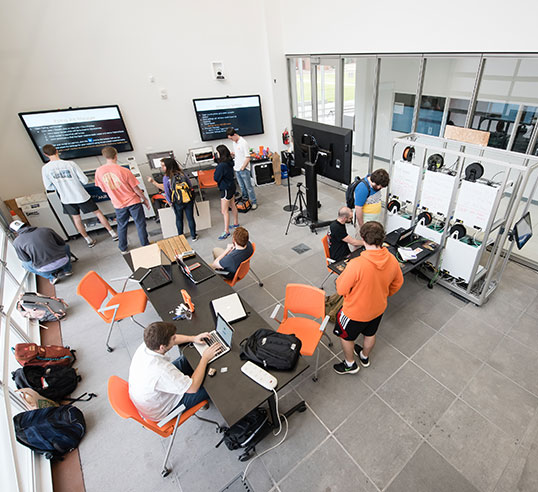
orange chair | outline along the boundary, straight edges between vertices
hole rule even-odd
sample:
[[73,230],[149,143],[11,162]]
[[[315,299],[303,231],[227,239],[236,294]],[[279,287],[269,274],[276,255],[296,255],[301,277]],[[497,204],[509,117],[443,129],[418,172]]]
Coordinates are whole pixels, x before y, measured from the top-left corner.
[[77,294],[85,299],[101,318],[110,325],[106,341],[107,352],[112,352],[113,350],[109,345],[109,341],[114,324],[130,316],[130,319],[143,328],[145,327],[134,319],[134,315],[140,314],[145,311],[147,302],[147,297],[145,293],[142,289],[118,293],[94,271],[89,271],[82,279],[78,285],[77,290]]
[[197,171],[198,184],[201,198],[203,200],[202,189],[217,188],[218,185],[214,178],[215,169],[208,170],[203,170]]
[[[294,334],[302,341],[301,354],[307,356],[312,356],[317,350],[316,365],[313,381],[317,381],[317,376],[319,361],[319,343],[325,331],[326,326],[330,317],[325,315],[325,295],[324,291],[312,286],[300,284],[287,284],[286,289],[284,308],[284,313],[282,321],[276,320],[276,315],[281,306],[277,305],[270,317],[281,323],[276,331],[285,334]],[[311,319],[300,315],[310,316],[316,319]]]
[[249,272],[255,277],[258,282],[258,284],[261,288],[264,285],[254,271],[250,269],[250,261],[255,252],[255,243],[252,242],[253,251],[250,257],[243,261],[238,268],[234,276],[231,280],[224,278],[222,279],[231,286],[233,286],[238,282],[244,278]]
[[[176,413],[176,417],[163,424],[144,419],[140,414],[131,400],[129,396],[128,382],[117,376],[111,376],[108,381],[108,396],[110,404],[115,412],[121,417],[125,419],[131,418],[147,429],[156,433],[165,438],[172,436],[171,440],[166,453],[161,474],[164,478],[172,471],[166,467],[167,461],[179,426],[192,416],[205,405],[209,403],[206,399],[188,410],[182,405],[175,410],[172,414]],[[220,432],[221,429],[218,423],[195,416],[202,420],[214,423]]]
[[330,258],[330,254],[328,240],[328,235],[325,235],[321,240],[323,245],[325,257],[326,259],[327,268],[329,272],[328,274],[323,281],[320,288],[323,289],[323,286],[326,281],[330,276],[331,274],[335,274],[328,266],[329,264],[334,263],[334,260]]

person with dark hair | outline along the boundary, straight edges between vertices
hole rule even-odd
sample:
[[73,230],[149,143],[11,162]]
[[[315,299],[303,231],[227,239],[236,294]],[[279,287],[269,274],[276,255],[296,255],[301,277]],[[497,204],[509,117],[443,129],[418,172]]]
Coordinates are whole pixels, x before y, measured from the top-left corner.
[[[217,238],[222,241],[230,236],[229,228],[236,228],[239,226],[238,213],[234,197],[236,189],[234,175],[234,162],[229,150],[225,145],[219,145],[216,149],[217,160],[218,164],[214,174],[214,178],[218,185],[221,195],[221,212],[224,218],[224,233]],[[230,207],[232,212],[234,222],[230,227],[229,211]]]
[[141,246],[147,246],[149,242],[146,226],[146,220],[142,204],[149,209],[149,201],[140,187],[137,179],[130,170],[119,165],[117,161],[117,152],[115,148],[110,146],[102,148],[102,154],[107,161],[97,169],[95,175],[95,184],[108,194],[115,210],[117,222],[117,228],[119,239],[119,248],[123,255],[128,252],[128,245],[127,236],[129,217],[133,217]]
[[210,334],[205,332],[195,336],[189,336],[176,334],[176,325],[166,322],[153,322],[144,329],[144,341],[137,349],[132,359],[129,372],[129,395],[134,405],[144,418],[154,421],[160,421],[180,405],[184,405],[188,409],[209,398],[207,393],[202,385],[208,363],[216,354],[218,349],[218,344],[208,347],[202,355],[199,363],[194,371],[182,354],[174,361],[170,361],[166,354],[175,346],[192,342],[201,343]]
[[92,199],[84,186],[89,181],[87,177],[75,162],[61,160],[57,148],[50,144],[45,144],[42,149],[43,153],[49,158],[49,162],[44,165],[42,169],[42,180],[47,191],[56,190],[62,205],[64,214],[70,215],[77,230],[85,240],[91,249],[97,242],[89,236],[82,222],[80,213],[93,213],[108,232],[114,241],[118,240],[118,236],[112,228],[104,215]]
[[249,232],[244,228],[240,226],[234,230],[232,238],[232,244],[228,244],[227,249],[217,248],[213,248],[213,256],[215,260],[212,265],[213,269],[222,270],[228,272],[225,278],[232,280],[241,263],[250,257],[253,253],[253,247],[249,239]]
[[337,219],[331,223],[328,234],[327,233],[328,239],[330,258],[336,261],[344,260],[350,253],[350,246],[359,247],[363,245],[363,241],[352,237],[347,233],[346,224],[352,223],[353,217],[353,212],[346,206],[344,206],[339,209]]
[[226,131],[227,138],[233,141],[233,148],[234,168],[236,175],[242,194],[244,200],[250,200],[253,210],[257,209],[257,198],[251,181],[250,160],[250,154],[248,145],[246,140],[237,133],[234,128],[230,127]]
[[[345,360],[332,366],[337,374],[356,374],[360,368],[354,360],[354,353],[358,358],[361,365],[367,368],[370,364],[369,355],[375,344],[376,333],[387,304],[387,297],[391,296],[399,290],[403,283],[403,276],[398,261],[387,249],[382,246],[385,235],[384,227],[378,222],[372,221],[364,223],[360,230],[365,249],[358,257],[350,261],[336,282],[337,293],[344,297],[343,307],[337,312],[334,333],[340,338]],[[362,332],[364,339],[363,346],[353,343]]]
[[163,172],[163,185],[166,199],[171,205],[174,211],[176,218],[176,226],[178,235],[183,235],[183,218],[185,213],[189,227],[192,241],[197,241],[196,225],[194,217],[194,196],[191,183],[187,176],[174,158],[169,157],[161,159],[161,168]]
[[72,269],[69,245],[52,229],[45,227],[30,227],[20,220],[16,220],[10,223],[9,227],[17,236],[13,243],[15,251],[23,266],[26,270],[49,280],[53,286],[60,278],[72,275]]
[[377,169],[363,179],[355,188],[355,216],[356,238],[361,240],[360,229],[365,222],[372,221],[378,221],[381,214],[381,190],[389,185],[389,175],[387,171],[383,169]]

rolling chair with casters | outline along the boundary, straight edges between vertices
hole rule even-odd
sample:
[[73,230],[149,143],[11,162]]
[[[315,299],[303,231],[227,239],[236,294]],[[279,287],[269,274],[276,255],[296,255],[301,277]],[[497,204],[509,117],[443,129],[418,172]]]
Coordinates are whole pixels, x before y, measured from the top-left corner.
[[[326,326],[330,317],[325,315],[325,295],[324,291],[312,286],[300,284],[287,284],[286,289],[283,320],[279,321],[276,317],[281,305],[277,305],[270,317],[280,323],[277,332],[285,334],[293,334],[301,340],[302,344],[301,351],[301,355],[312,356],[316,351],[316,363],[313,381],[318,381],[317,377],[319,362],[319,343],[324,333],[329,340],[329,346],[333,345],[325,331]],[[300,315],[311,316],[322,321],[320,322]],[[290,312],[294,315],[289,317]]]
[[234,276],[231,280],[224,278],[222,279],[231,286],[233,286],[238,282],[244,278],[249,272],[255,277],[258,282],[258,284],[260,287],[264,286],[262,282],[253,270],[250,269],[250,261],[253,256],[255,252],[255,243],[252,242],[253,251],[250,257],[243,261],[238,268]]
[[106,347],[108,352],[114,351],[109,345],[109,341],[114,324],[128,317],[139,326],[144,329],[145,327],[134,319],[134,315],[141,314],[145,311],[147,302],[147,297],[144,291],[141,289],[118,293],[94,271],[89,271],[82,279],[77,287],[77,294],[86,300],[101,318],[110,325],[106,341]]
[[334,272],[328,268],[329,263],[334,263],[334,260],[330,258],[330,254],[328,240],[328,235],[325,235],[321,240],[323,245],[325,257],[326,258],[327,268],[329,271],[328,275],[325,278],[322,283],[320,288],[323,289],[323,286],[328,279],[331,275],[336,273]]
[[199,419],[216,425],[219,432],[222,430],[218,423],[195,415],[197,411],[209,403],[206,399],[188,410],[182,405],[174,410],[172,413],[177,415],[163,425],[158,422],[147,420],[142,417],[129,397],[129,389],[128,382],[117,376],[111,376],[108,381],[108,396],[110,404],[115,412],[121,417],[125,419],[131,418],[147,429],[165,438],[172,436],[171,440],[167,449],[161,472],[163,478],[169,475],[171,470],[166,466],[169,456],[176,434],[178,428],[188,419],[194,415]]

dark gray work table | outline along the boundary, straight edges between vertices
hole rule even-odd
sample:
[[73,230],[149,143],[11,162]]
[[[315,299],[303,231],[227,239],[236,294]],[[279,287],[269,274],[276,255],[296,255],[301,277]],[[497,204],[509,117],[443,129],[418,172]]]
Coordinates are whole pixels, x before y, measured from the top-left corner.
[[[231,351],[210,364],[218,373],[213,377],[206,377],[203,384],[213,402],[227,424],[231,426],[253,409],[269,400],[270,411],[274,420],[274,395],[243,374],[240,369],[244,362],[240,358],[240,342],[259,328],[273,328],[242,299],[243,304],[248,315],[246,319],[233,323],[234,332]],[[216,319],[210,304],[211,300],[236,292],[221,277],[217,275],[196,285],[184,276],[177,265],[172,264],[172,283],[150,292],[146,292],[149,300],[163,320],[174,323],[177,327],[177,332],[186,335],[193,335],[214,329]],[[182,300],[180,289],[187,290],[196,308],[191,320],[172,320],[174,314],[170,314]],[[309,367],[301,356],[295,369],[291,371],[269,370],[278,380],[277,392]],[[200,356],[195,348],[188,345],[183,347],[183,352],[192,367],[195,368],[200,360]],[[201,257],[197,256],[186,260],[187,265],[198,262],[210,268]],[[129,254],[124,257],[132,269],[132,263]],[[222,367],[227,367],[227,372],[221,372]],[[251,288],[260,288],[256,284]]]

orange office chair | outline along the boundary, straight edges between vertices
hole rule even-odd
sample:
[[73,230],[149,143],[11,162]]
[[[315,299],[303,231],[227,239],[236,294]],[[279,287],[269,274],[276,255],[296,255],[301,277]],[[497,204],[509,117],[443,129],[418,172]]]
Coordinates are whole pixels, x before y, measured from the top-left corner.
[[[294,334],[302,341],[301,354],[307,356],[312,356],[317,350],[316,365],[313,381],[317,381],[317,376],[319,361],[319,343],[325,331],[326,326],[330,317],[325,315],[325,295],[324,291],[312,286],[300,284],[287,284],[286,289],[283,318],[281,322],[275,318],[281,305],[277,305],[270,317],[281,323],[276,332],[287,334]],[[300,315],[310,316],[321,321],[317,321]],[[293,316],[289,316],[290,312]]]
[[[205,405],[209,403],[206,399],[188,410],[182,405],[173,411],[171,415],[175,413],[174,418],[163,424],[145,419],[139,413],[129,396],[128,382],[117,376],[111,376],[108,381],[108,396],[110,404],[115,412],[121,417],[125,419],[131,418],[147,429],[156,433],[165,438],[172,436],[171,440],[166,453],[161,474],[163,478],[167,476],[171,470],[166,467],[168,459],[176,434],[178,427],[181,425]],[[219,423],[195,416],[202,420],[213,423],[220,429]]]
[[109,341],[114,324],[128,317],[130,317],[135,323],[143,328],[145,327],[134,319],[134,315],[140,314],[144,312],[147,304],[147,297],[142,289],[118,293],[94,271],[89,271],[82,279],[77,287],[77,295],[83,297],[103,320],[110,324],[106,342],[107,351],[112,353],[113,349],[109,345]]
[[256,243],[252,242],[253,251],[250,257],[243,261],[238,268],[234,276],[231,280],[224,278],[222,279],[231,286],[233,286],[238,282],[244,278],[249,272],[255,277],[258,282],[258,284],[261,288],[264,285],[254,271],[250,269],[250,261],[253,256],[255,252],[255,244]]
[[325,257],[326,258],[327,268],[329,271],[328,275],[325,278],[322,283],[320,288],[323,289],[323,286],[326,281],[330,276],[332,274],[334,274],[334,272],[328,268],[329,264],[334,262],[334,260],[330,258],[330,254],[328,240],[328,235],[325,235],[321,240],[323,245]]
[[198,182],[200,195],[203,200],[202,189],[216,188],[219,186],[214,179],[215,168],[208,170],[203,170],[197,171]]

